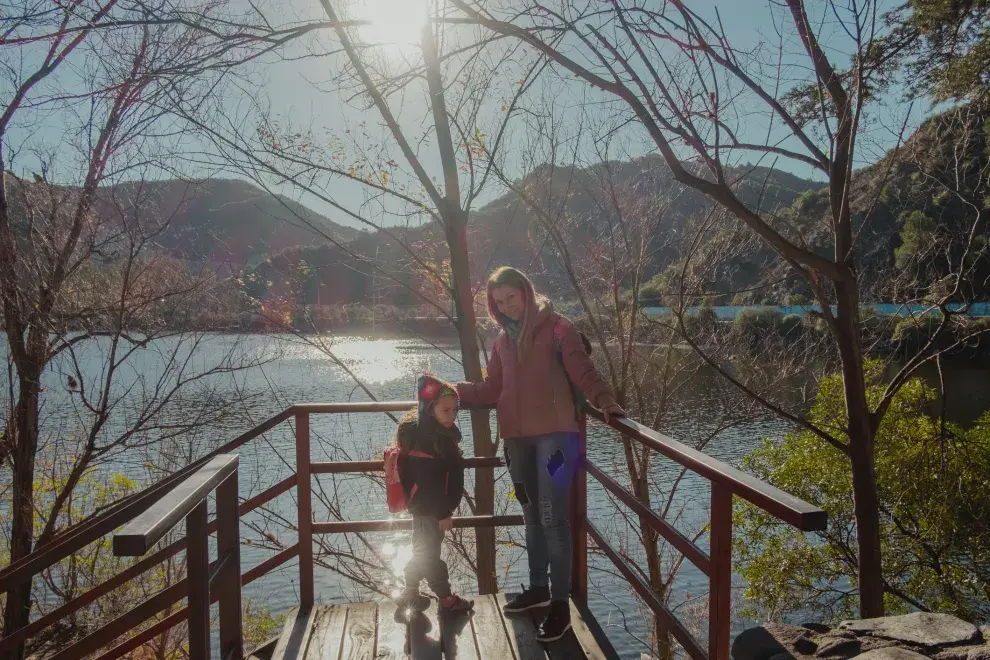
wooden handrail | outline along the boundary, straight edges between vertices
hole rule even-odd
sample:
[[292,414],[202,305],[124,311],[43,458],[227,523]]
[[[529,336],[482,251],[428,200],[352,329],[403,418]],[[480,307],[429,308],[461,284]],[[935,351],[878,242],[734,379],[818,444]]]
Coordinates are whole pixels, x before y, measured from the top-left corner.
[[[613,417],[607,425],[678,463],[710,481],[716,481],[729,487],[733,494],[743,498],[802,531],[820,531],[826,528],[827,516],[824,511],[704,453],[657,432],[626,417]],[[605,424],[602,412],[588,405],[586,412]]]
[[237,454],[225,454],[214,457],[174,489],[129,523],[113,537],[113,549],[115,556],[124,557],[143,556],[228,477],[237,470],[239,459]]
[[[0,650],[19,644],[56,621],[51,617],[70,614],[151,567],[187,547],[197,546],[190,558],[190,580],[195,565],[203,569],[207,537],[219,528],[218,551],[223,560],[214,563],[221,592],[236,593],[240,610],[236,573],[229,566],[238,566],[237,520],[240,516],[297,486],[299,541],[240,576],[240,585],[247,584],[298,555],[304,608],[312,605],[312,534],[378,531],[409,527],[410,520],[312,522],[310,475],[382,471],[384,461],[309,462],[309,414],[334,414],[400,412],[414,408],[415,401],[348,403],[301,403],[289,408],[141,492],[123,499],[105,512],[57,536],[50,543],[0,572],[0,589],[22,582],[123,524],[131,522],[114,540],[115,554],[144,554],[185,514],[189,537],[174,543],[0,641]],[[712,514],[709,556],[584,457],[583,443],[578,462],[581,467],[572,497],[574,539],[585,551],[575,550],[574,575],[575,599],[581,600],[587,579],[586,538],[590,536],[694,659],[724,660],[728,654],[731,572],[732,499],[735,494],[805,532],[825,529],[826,513],[693,448],[626,418],[611,419],[608,426],[712,482]],[[711,578],[709,644],[707,655],[628,564],[586,518],[585,473],[593,477]],[[221,457],[293,417],[296,421],[297,472],[237,507],[235,457]],[[94,635],[118,631],[172,598],[177,586],[188,587],[189,606],[103,654],[107,658],[119,657],[196,613],[199,625],[191,630],[199,657],[210,638],[204,624],[209,602],[219,596],[210,593],[210,577],[177,583],[69,648],[98,648]],[[223,489],[231,520],[206,523],[204,496],[217,485]],[[239,620],[229,605],[221,616],[221,656],[236,655],[230,641],[240,637]],[[487,527],[523,524],[523,517],[486,515],[455,518],[456,527]],[[504,467],[501,457],[465,458],[465,468]],[[600,411],[588,406],[584,412],[604,422]]]
[[[312,534],[352,533],[357,532],[376,532],[412,529],[412,518],[369,521],[340,521],[312,523]],[[519,515],[490,516],[485,515],[473,516],[453,517],[452,521],[455,528],[471,528],[513,526],[524,524],[523,516]]]
[[629,507],[650,527],[686,557],[706,575],[710,573],[709,556],[694,543],[639,500],[630,492],[622,487],[588,460],[586,464],[586,470],[591,475],[609,491],[613,493],[619,500]]
[[[240,660],[243,654],[243,641],[241,617],[238,484],[239,455],[223,454],[213,458],[156,502],[113,537],[114,554],[118,556],[141,556],[147,552],[181,521],[185,520],[187,541],[186,554],[187,577],[184,581],[188,615],[189,655],[192,660],[208,660],[211,656],[210,621],[211,587],[216,585],[220,594],[219,629],[220,656]],[[122,626],[137,620],[127,630],[131,629],[161,609],[158,602],[161,594],[121,617],[113,625]],[[209,559],[209,528],[207,498],[215,490],[217,494],[217,559],[212,568]],[[82,643],[98,643],[106,637],[90,635]],[[157,609],[147,612],[145,605],[150,609],[152,602]],[[120,635],[102,632],[112,638]]]
[[29,555],[0,570],[0,593],[5,591],[32,578],[42,571],[113,531],[144,511],[165,492],[217,455],[229,453],[280,424],[292,416],[292,407],[263,422],[212,452],[139,492],[125,497],[101,513],[62,532],[42,547],[36,549]]
[[[176,555],[187,547],[185,537],[144,558],[103,582],[9,635],[0,639],[0,655],[30,638],[62,619],[70,615],[160,563]],[[238,508],[239,517],[245,515],[291,489],[295,484],[295,474],[281,481],[259,494],[241,503]],[[287,560],[271,565],[269,560],[246,572],[244,576],[252,576],[248,581],[252,581]],[[216,533],[217,521],[215,520],[208,525],[208,534]],[[259,569],[263,569],[260,574],[254,575]]]
[[[113,660],[128,654],[144,644],[174,627],[186,621],[188,616],[188,608],[184,607],[177,611],[98,657],[96,660]],[[241,587],[246,586],[296,556],[298,549],[298,545],[292,545],[241,576]],[[214,589],[211,593],[211,604],[219,601],[219,594]]]
[[613,563],[639,595],[650,609],[673,635],[678,642],[694,660],[706,660],[707,656],[693,636],[687,629],[655,594],[652,590],[609,543],[593,524],[589,522],[587,527],[589,535],[598,547]]
[[[314,462],[310,464],[310,474],[318,474],[362,473],[379,472],[384,471],[384,460],[374,461],[351,461],[329,462]],[[500,457],[489,457],[475,458],[463,458],[462,463],[464,468],[473,469],[485,467],[505,467],[505,461]]]

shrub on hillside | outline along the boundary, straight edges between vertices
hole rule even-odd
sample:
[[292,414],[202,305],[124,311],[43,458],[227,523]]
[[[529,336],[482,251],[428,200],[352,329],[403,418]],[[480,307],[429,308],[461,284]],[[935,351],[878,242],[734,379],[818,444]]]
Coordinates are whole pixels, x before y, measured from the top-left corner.
[[784,316],[778,309],[764,307],[760,308],[742,310],[733,321],[732,328],[733,338],[750,351],[757,351],[760,347],[768,342],[777,343],[783,341],[792,342],[800,340],[804,337],[805,325],[802,317],[795,315]]
[[[923,609],[952,613],[970,621],[986,621],[990,614],[990,506],[990,410],[969,430],[931,418],[928,411],[937,394],[916,378],[901,388],[879,427],[875,447],[878,494],[880,500],[885,584],[889,585],[885,598],[888,615]],[[845,455],[811,431],[795,431],[779,439],[768,439],[743,461],[747,472],[827,511],[829,529],[810,535],[802,534],[748,503],[736,510],[735,545],[739,569],[746,582],[746,596],[760,618],[777,619],[791,613],[832,621],[856,616],[858,608],[855,523],[850,464]],[[848,441],[843,429],[847,426],[842,380],[838,375],[823,378],[809,420],[818,427],[826,429],[841,442]],[[886,387],[881,361],[867,362],[868,397],[875,407]]]

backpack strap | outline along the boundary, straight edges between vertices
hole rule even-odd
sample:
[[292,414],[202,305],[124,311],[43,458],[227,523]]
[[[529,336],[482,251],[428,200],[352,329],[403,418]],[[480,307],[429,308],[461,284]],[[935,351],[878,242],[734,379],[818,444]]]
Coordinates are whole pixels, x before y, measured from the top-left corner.
[[[558,315],[553,327],[553,344],[556,358],[563,371],[571,390],[572,398],[574,402],[576,415],[580,417],[580,411],[588,401],[584,394],[574,383],[571,379],[564,364],[563,351],[564,330],[561,328],[560,323],[563,317]],[[579,333],[586,351],[590,355],[590,341],[585,337],[583,333]]]

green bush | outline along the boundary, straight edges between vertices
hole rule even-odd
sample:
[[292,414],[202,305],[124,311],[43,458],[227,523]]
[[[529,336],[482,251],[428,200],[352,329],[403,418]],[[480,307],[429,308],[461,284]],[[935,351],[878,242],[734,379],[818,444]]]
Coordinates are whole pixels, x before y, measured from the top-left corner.
[[720,327],[720,322],[714,309],[710,306],[705,305],[692,314],[688,314],[685,318],[685,328],[689,336],[703,343],[710,341],[717,335]]
[[796,315],[785,316],[776,308],[758,308],[744,309],[736,316],[732,326],[732,333],[735,339],[751,351],[757,351],[765,342],[795,341],[802,338],[804,330],[804,324],[802,318]]
[[[919,605],[932,611],[950,612],[970,621],[986,620],[990,612],[990,497],[990,410],[969,430],[942,423],[927,414],[935,394],[918,379],[910,381],[895,397],[878,430],[875,449],[885,582],[890,586],[885,598],[888,614],[911,612]],[[741,505],[736,510],[736,555],[740,572],[747,582],[746,595],[760,617],[777,618],[793,612],[833,620],[857,615],[855,518],[849,461],[845,455],[810,431],[787,433],[782,440],[767,440],[743,462],[748,472],[828,512],[828,530],[812,535],[804,535],[749,504]],[[822,380],[809,420],[845,443],[846,417],[841,377],[832,375]],[[870,402],[876,406],[885,388],[880,361],[867,364]]]

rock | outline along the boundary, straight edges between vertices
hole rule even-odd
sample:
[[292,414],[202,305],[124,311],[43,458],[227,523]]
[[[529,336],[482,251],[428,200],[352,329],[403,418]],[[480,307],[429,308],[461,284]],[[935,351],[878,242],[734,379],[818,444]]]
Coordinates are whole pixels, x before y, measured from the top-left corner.
[[967,660],[969,647],[954,647],[939,652],[934,655],[936,660]]
[[981,634],[982,640],[986,642],[990,642],[990,626],[981,626],[979,630]]
[[[990,646],[981,646],[970,648],[967,654],[967,660],[990,660]],[[987,638],[985,634],[983,638]]]
[[862,653],[862,643],[857,639],[847,639],[840,638],[830,640],[826,645],[819,639],[820,646],[816,656],[824,658],[852,658],[858,656]]
[[953,616],[944,614],[918,612],[907,615],[842,622],[838,629],[850,631],[860,636],[868,635],[926,647],[956,646],[971,643],[977,640],[980,634],[976,627]]
[[[807,649],[818,648],[810,638],[812,632],[808,629],[793,625],[769,623],[764,625],[746,630],[736,637],[732,645],[731,654],[735,660],[770,660],[776,656],[785,654],[793,659],[795,653],[807,655],[813,654],[815,650],[805,651],[797,651],[798,647]],[[776,660],[785,660],[783,657]]]
[[927,656],[921,654],[910,650],[894,646],[890,646],[869,651],[860,655],[856,656],[856,660],[927,660]]
[[793,650],[802,655],[814,655],[818,650],[818,643],[807,637],[799,637],[793,640]]
[[824,624],[815,622],[808,622],[804,623],[800,623],[800,627],[805,628],[814,632],[814,633],[821,634],[829,633],[832,629],[830,627]]

